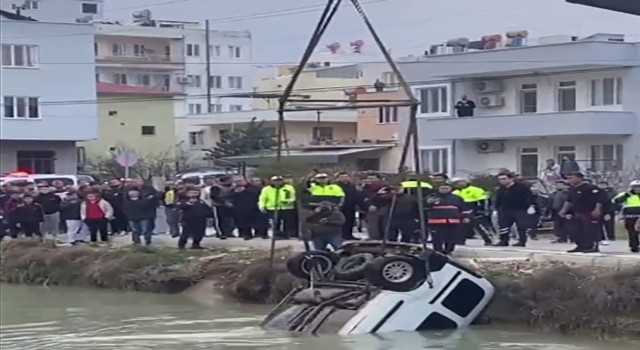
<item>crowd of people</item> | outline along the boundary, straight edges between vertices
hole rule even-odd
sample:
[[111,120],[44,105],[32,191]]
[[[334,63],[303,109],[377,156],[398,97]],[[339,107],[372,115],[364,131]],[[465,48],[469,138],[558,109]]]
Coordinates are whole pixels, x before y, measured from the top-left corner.
[[621,217],[627,232],[630,251],[637,253],[640,247],[640,181],[631,181],[629,191],[615,193],[604,183],[592,184],[576,171],[556,181],[556,190],[548,196],[542,196],[512,173],[505,172],[498,175],[499,187],[490,193],[473,185],[466,179],[449,179],[445,174],[435,174],[427,178],[409,174],[401,182],[391,183],[375,173],[355,180],[347,173],[339,173],[332,177],[324,173],[315,172],[300,182],[289,176],[273,176],[267,180],[227,175],[208,180],[203,186],[178,182],[168,182],[162,192],[136,179],[112,180],[106,183],[79,183],[78,188],[66,188],[60,182],[31,184],[21,187],[2,186],[3,235],[34,237],[55,236],[65,231],[70,243],[109,241],[111,235],[131,234],[132,243],[151,245],[159,207],[164,209],[169,235],[178,238],[178,248],[185,248],[190,240],[192,249],[199,249],[210,225],[219,239],[238,237],[247,240],[255,238],[269,238],[271,231],[275,239],[305,238],[317,249],[337,248],[346,240],[355,240],[354,231],[366,231],[368,238],[413,243],[428,239],[437,251],[448,254],[478,233],[487,245],[525,247],[529,239],[537,239],[536,231],[541,220],[546,218],[552,221],[557,238],[554,243],[574,242],[577,246],[568,252],[597,253],[600,245],[615,239],[614,222],[617,215]]

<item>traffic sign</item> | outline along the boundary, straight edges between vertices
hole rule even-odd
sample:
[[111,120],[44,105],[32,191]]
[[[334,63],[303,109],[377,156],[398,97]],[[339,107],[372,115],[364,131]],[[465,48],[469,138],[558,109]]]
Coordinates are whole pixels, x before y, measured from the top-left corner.
[[139,159],[139,157],[135,151],[131,150],[122,150],[116,155],[116,160],[121,166],[125,167],[129,167],[133,166],[138,163]]

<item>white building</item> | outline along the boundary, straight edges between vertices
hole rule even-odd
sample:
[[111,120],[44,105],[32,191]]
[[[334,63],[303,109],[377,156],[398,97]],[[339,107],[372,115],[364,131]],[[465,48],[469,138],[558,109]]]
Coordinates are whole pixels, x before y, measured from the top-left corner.
[[98,20],[103,18],[104,0],[4,0],[0,2],[0,9],[14,13],[18,11],[25,16],[31,17],[43,22],[70,23],[88,23],[93,20]]
[[91,48],[93,44],[93,27],[85,24],[55,23],[41,22],[3,11],[0,16],[2,51],[0,93],[2,97],[2,111],[0,121],[0,143],[1,153],[0,172],[23,170],[35,173],[75,173],[82,157],[77,154],[76,141],[96,139],[98,125],[97,116],[94,56]]
[[[461,175],[507,167],[529,177],[538,176],[549,158],[559,162],[566,156],[577,161],[583,171],[592,174],[640,167],[640,43],[625,42],[622,35],[597,34],[586,38],[564,37],[543,38],[534,45],[519,45],[453,53],[421,57],[419,62],[401,64],[401,68],[421,102],[418,118],[422,166],[429,171]],[[458,117],[453,107],[462,95],[466,95],[478,105],[472,117]]]

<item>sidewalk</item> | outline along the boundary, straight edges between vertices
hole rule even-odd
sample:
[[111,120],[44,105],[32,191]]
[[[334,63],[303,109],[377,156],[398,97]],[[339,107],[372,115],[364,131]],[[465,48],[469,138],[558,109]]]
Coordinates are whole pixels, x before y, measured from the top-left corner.
[[[601,253],[597,254],[567,253],[566,251],[574,247],[574,244],[551,244],[549,239],[543,238],[537,241],[529,241],[527,248],[513,247],[484,247],[482,239],[468,240],[466,246],[457,246],[455,256],[463,258],[506,260],[512,259],[516,260],[529,259],[540,261],[557,261],[587,266],[601,266],[618,267],[640,265],[640,254],[634,254],[629,251],[626,241],[616,241],[607,246],[600,246]],[[203,242],[204,247],[217,247],[229,249],[270,249],[271,240],[266,239],[255,239],[248,241],[237,238],[232,238],[225,240],[221,240],[214,237],[206,237]],[[165,234],[153,235],[153,245],[177,246],[177,239]],[[289,248],[302,251],[304,246],[301,240],[284,240],[276,242],[276,248]],[[130,244],[131,240],[129,236],[118,236],[113,238],[115,243]]]

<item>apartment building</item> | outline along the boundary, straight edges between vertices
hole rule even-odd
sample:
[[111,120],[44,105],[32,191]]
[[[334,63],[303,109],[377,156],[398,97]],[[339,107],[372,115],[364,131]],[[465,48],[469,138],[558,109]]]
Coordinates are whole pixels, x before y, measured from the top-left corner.
[[[559,36],[510,43],[505,46],[497,41],[473,51],[458,47],[451,53],[430,55],[420,58],[418,62],[401,63],[401,69],[411,82],[416,95],[421,101],[418,118],[422,166],[429,171],[461,175],[477,172],[495,171],[500,168],[508,168],[528,177],[537,177],[549,158],[561,162],[565,158],[575,160],[583,171],[599,173],[634,168],[640,165],[640,51],[640,43],[626,42],[623,35],[598,34],[583,38]],[[458,117],[453,105],[464,95],[477,103],[474,116]]]
[[2,108],[0,122],[0,147],[1,151],[0,172],[9,172],[21,170],[33,173],[76,173],[80,161],[75,142],[97,138],[97,123],[96,90],[94,77],[95,65],[91,48],[93,44],[93,29],[90,25],[42,22],[13,13],[2,11],[0,15],[2,50],[0,93],[2,97]]
[[35,18],[43,22],[66,23],[88,23],[93,20],[98,20],[103,18],[104,8],[104,0],[4,0],[0,2],[0,9],[9,12],[15,13],[16,11],[25,16]]

